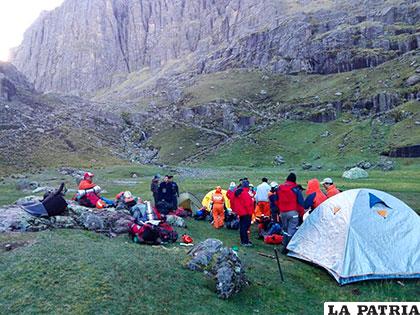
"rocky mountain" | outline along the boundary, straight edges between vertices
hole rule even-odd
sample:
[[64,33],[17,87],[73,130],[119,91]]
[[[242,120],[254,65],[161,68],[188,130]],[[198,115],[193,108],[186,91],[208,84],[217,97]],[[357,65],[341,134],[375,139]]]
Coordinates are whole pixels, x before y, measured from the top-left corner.
[[12,64],[0,62],[0,173],[14,168],[27,169],[37,169],[38,167],[74,164],[83,164],[102,165],[124,159],[129,159],[137,141],[132,134],[136,129],[127,130],[120,116],[108,111],[103,111],[99,105],[76,97],[64,96],[57,94],[43,94],[36,91],[33,86]]
[[61,7],[43,14],[26,32],[23,43],[15,50],[13,62],[39,90],[72,93],[86,93],[124,81],[129,74],[146,68],[156,72],[179,61],[185,68],[198,73],[215,72],[232,68],[258,68],[280,73],[334,73],[375,66],[419,47],[420,35],[417,23],[420,19],[420,5],[418,1],[324,0],[309,1],[305,0],[195,0],[66,0]]
[[[50,12],[43,13],[27,32],[23,42],[14,53],[13,64],[0,64],[0,129],[5,141],[1,143],[0,165],[25,167],[29,165],[86,165],[87,161],[106,164],[120,158],[143,163],[168,164],[190,163],[195,164],[252,166],[282,164],[286,166],[343,167],[348,164],[385,165],[380,154],[410,157],[419,155],[420,131],[420,1],[412,0],[318,0],[314,1],[300,0],[196,0],[65,0],[62,6]],[[321,152],[315,143],[322,143],[325,152]],[[255,164],[255,156],[260,156],[259,165]]]

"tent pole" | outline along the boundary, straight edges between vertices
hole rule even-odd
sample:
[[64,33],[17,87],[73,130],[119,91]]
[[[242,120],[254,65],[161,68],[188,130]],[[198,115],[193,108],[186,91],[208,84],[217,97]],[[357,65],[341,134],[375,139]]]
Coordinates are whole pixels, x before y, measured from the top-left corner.
[[282,271],[279,258],[278,252],[277,248],[274,248],[275,256],[276,258],[279,271],[282,282],[284,282],[283,272]]

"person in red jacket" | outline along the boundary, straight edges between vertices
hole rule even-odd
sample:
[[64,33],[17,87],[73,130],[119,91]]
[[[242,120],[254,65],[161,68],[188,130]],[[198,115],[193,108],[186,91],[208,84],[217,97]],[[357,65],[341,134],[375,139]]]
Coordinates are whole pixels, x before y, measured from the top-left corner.
[[234,202],[235,208],[234,210],[239,217],[240,235],[241,241],[241,245],[246,246],[252,246],[252,244],[249,240],[248,232],[250,228],[251,224],[251,219],[254,209],[254,202],[249,192],[249,182],[246,180],[244,180],[241,186],[235,190],[234,197]]
[[282,252],[287,253],[286,247],[288,243],[295,233],[300,222],[299,217],[303,219],[304,211],[304,199],[302,195],[301,189],[296,183],[296,176],[294,173],[290,173],[287,178],[285,182],[279,186],[277,192],[278,200],[277,202],[280,213],[281,219],[283,224],[284,236],[283,242],[284,248]]

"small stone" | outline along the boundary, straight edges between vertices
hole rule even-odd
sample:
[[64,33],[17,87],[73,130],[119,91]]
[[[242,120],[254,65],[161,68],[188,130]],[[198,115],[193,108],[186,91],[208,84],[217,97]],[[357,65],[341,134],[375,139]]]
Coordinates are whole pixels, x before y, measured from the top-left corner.
[[198,147],[200,146],[200,143],[199,144],[198,142],[194,144]]
[[420,121],[415,121],[415,125],[420,125]]
[[132,178],[137,178],[139,176],[135,173],[133,173],[132,176]]
[[413,86],[420,82],[420,75],[416,74],[412,76],[411,76],[406,80],[405,84],[408,86]]
[[335,95],[338,96],[342,96],[342,93],[340,92],[336,92]]
[[327,130],[320,135],[322,137],[327,137],[331,135],[331,133]]
[[275,157],[274,160],[275,163],[280,165],[285,163],[284,158],[280,155],[279,155]]
[[302,164],[302,169],[304,170],[308,170],[312,168],[312,164],[305,162],[303,163]]
[[266,95],[267,93],[267,91],[265,90],[261,90],[260,93],[262,95]]
[[8,251],[12,250],[12,245],[10,244],[6,244],[5,246],[5,250]]

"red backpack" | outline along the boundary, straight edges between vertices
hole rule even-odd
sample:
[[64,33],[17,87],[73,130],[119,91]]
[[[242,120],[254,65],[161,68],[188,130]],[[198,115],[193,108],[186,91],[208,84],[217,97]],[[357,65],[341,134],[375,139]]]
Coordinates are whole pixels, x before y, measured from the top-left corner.
[[265,236],[264,239],[264,243],[269,244],[281,244],[283,240],[283,236],[282,235],[274,234],[273,235]]

